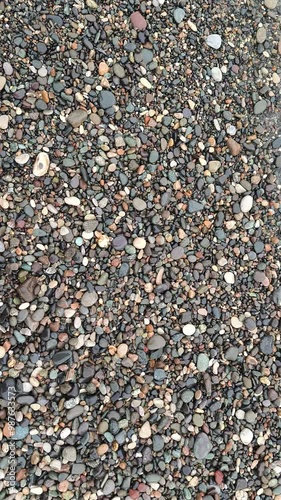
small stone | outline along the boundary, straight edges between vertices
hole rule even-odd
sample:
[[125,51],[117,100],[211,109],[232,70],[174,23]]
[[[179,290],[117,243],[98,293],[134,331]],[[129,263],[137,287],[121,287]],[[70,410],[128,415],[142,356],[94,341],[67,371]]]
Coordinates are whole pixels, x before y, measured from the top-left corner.
[[174,19],[177,24],[180,24],[183,20],[185,16],[185,10],[181,8],[176,8],[174,12]]
[[212,449],[212,444],[207,434],[203,433],[199,433],[196,438],[195,440],[194,447],[194,454],[196,458],[196,459],[200,460],[205,459]]
[[204,207],[202,204],[194,200],[190,200],[188,204],[188,209],[189,213],[193,213],[202,211]]
[[50,162],[48,154],[44,152],[40,152],[37,156],[33,168],[33,173],[36,177],[40,177],[44,176],[48,172],[50,164]]
[[145,210],[147,206],[146,202],[140,198],[137,197],[133,199],[133,205],[136,210],[141,211]]
[[274,304],[275,304],[280,307],[281,307],[281,286],[280,286],[276,289],[275,289],[272,296]]
[[5,354],[6,356],[6,351],[4,347],[2,346],[0,346],[0,359],[4,358]]
[[123,343],[119,345],[117,349],[117,356],[122,359],[123,358],[125,358],[128,352],[128,346],[125,344]]
[[130,17],[131,22],[133,26],[136,30],[142,31],[146,29],[147,25],[147,21],[146,20],[139,11],[135,11],[137,12],[132,13]]
[[239,352],[237,347],[229,347],[226,352],[225,355],[225,359],[229,361],[236,361],[238,356],[238,354]]
[[96,9],[98,7],[97,3],[93,0],[86,0],[86,3],[89,8]]
[[133,245],[135,248],[140,250],[145,248],[147,243],[145,239],[141,237],[138,237],[134,239],[133,244]]
[[21,285],[17,288],[18,293],[24,301],[29,303],[33,301],[36,297],[38,294],[36,293],[36,289],[38,285],[37,279],[34,277],[30,277],[32,278],[29,278]]
[[277,7],[278,1],[279,0],[265,0],[265,6],[269,9],[275,9]]
[[240,433],[240,438],[243,444],[246,445],[250,444],[253,439],[253,432],[248,428],[244,428]]
[[94,291],[90,292],[85,292],[82,297],[81,300],[81,304],[85,307],[90,307],[94,305],[98,300],[98,296],[96,292]]
[[261,100],[257,102],[254,107],[254,111],[255,115],[258,115],[263,113],[267,108],[267,101],[265,100]]
[[257,42],[261,44],[262,43],[266,40],[267,34],[266,29],[263,27],[262,27],[258,29],[257,32],[256,36]]
[[12,65],[8,62],[4,62],[3,67],[4,71],[7,76],[11,76],[13,73],[13,69]]
[[115,484],[113,480],[109,479],[108,479],[104,485],[103,490],[103,494],[106,496],[108,496],[112,494],[115,490]]
[[8,115],[0,115],[0,129],[2,130],[6,130],[8,127],[9,119]]
[[207,45],[215,49],[219,49],[221,46],[222,40],[220,35],[216,34],[212,34],[208,36],[206,40]]
[[17,164],[22,165],[26,164],[29,160],[30,159],[30,155],[28,154],[20,154],[15,157],[15,161]]
[[111,92],[107,90],[104,90],[100,92],[99,97],[99,103],[101,107],[101,108],[106,110],[110,108],[116,104],[116,100],[114,94]]
[[109,68],[107,64],[103,61],[99,63],[99,66],[98,71],[100,76],[104,76],[105,74],[109,72]]
[[5,87],[6,83],[6,78],[4,76],[0,76],[0,91]]
[[241,150],[241,145],[237,143],[234,139],[230,137],[230,138],[227,139],[227,146],[232,156],[236,156],[240,154]]
[[224,275],[224,279],[226,282],[226,283],[230,284],[234,284],[235,282],[235,277],[234,273],[230,272],[226,272]]
[[87,118],[87,111],[86,111],[82,109],[77,109],[69,114],[67,118],[68,123],[74,128],[78,128]]
[[147,348],[151,351],[161,349],[166,346],[166,340],[161,335],[155,334],[148,340],[147,344]]
[[194,334],[196,330],[195,326],[192,324],[187,324],[185,325],[184,325],[182,330],[184,334],[185,335],[190,336],[194,335]]
[[65,462],[75,462],[77,458],[77,455],[76,450],[74,446],[66,446],[63,448],[62,455],[62,456]]
[[231,320],[231,325],[234,327],[232,328],[240,329],[243,325],[243,323],[236,317],[232,317]]
[[262,353],[266,355],[269,355],[273,353],[274,341],[273,336],[271,335],[265,335],[261,340],[259,346]]
[[152,433],[150,424],[147,420],[141,427],[139,431],[139,437],[143,439],[147,439],[150,438]]
[[122,235],[119,235],[113,239],[112,244],[112,245],[114,249],[119,251],[124,249],[128,243],[127,239]]
[[211,74],[213,79],[217,82],[221,82],[222,80],[222,73],[220,69],[221,68],[215,67],[214,66],[211,70]]
[[140,78],[140,81],[141,85],[149,90],[152,88],[152,84],[145,78],[144,77]]
[[179,246],[178,246],[174,248],[173,249],[171,253],[171,258],[175,260],[177,260],[181,259],[184,255],[185,252],[183,247]]
[[253,197],[250,195],[246,195],[241,201],[240,205],[240,209],[242,213],[247,213],[252,209],[253,205]]
[[196,365],[199,372],[204,372],[208,369],[209,365],[209,358],[206,354],[202,353],[200,353],[197,358],[197,362]]
[[219,169],[221,166],[221,162],[219,161],[210,161],[208,164],[208,168],[211,173],[216,173]]
[[97,449],[97,453],[99,456],[103,456],[104,455],[108,452],[109,447],[106,443],[102,443],[104,444],[99,445]]
[[59,366],[67,362],[72,356],[72,352],[69,350],[64,350],[56,353],[54,355],[52,359],[55,365]]
[[69,205],[70,206],[79,206],[81,202],[80,199],[74,196],[69,196],[71,197],[65,197],[64,200],[65,204]]
[[113,69],[114,73],[117,77],[121,79],[125,78],[126,74],[124,68],[119,63],[115,63],[117,64],[114,64]]

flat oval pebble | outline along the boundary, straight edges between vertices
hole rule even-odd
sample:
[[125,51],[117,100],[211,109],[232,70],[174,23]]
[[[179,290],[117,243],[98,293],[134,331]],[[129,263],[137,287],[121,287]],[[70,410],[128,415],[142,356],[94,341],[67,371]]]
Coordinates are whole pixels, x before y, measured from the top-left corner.
[[149,439],[152,433],[150,424],[147,420],[141,427],[139,431],[139,437],[143,439]]
[[133,245],[135,248],[140,250],[145,248],[147,243],[145,239],[141,237],[138,237],[133,240]]
[[166,340],[161,336],[157,334],[155,334],[148,340],[147,344],[147,348],[152,351],[155,350],[162,349],[166,344]]
[[146,20],[139,11],[135,11],[137,12],[132,13],[130,17],[131,22],[135,29],[142,31],[146,29],[147,25],[147,21]]
[[219,49],[221,46],[222,40],[220,35],[216,34],[210,34],[206,39],[206,41],[207,45],[215,49]]
[[234,284],[235,282],[235,277],[234,273],[230,272],[226,272],[224,275],[224,279],[226,282],[226,283],[230,284]]
[[81,202],[82,201],[78,198],[74,196],[69,196],[71,197],[65,197],[64,201],[67,205],[74,206],[79,206]]
[[240,433],[240,438],[242,442],[244,445],[248,445],[252,442],[253,438],[253,434],[252,430],[248,428],[244,428]]
[[212,444],[207,434],[202,432],[197,435],[195,441],[193,451],[196,458],[196,459],[201,460],[205,459],[212,449]]
[[182,330],[184,334],[185,335],[189,336],[194,335],[194,334],[196,330],[195,326],[192,324],[187,324],[183,326]]
[[141,211],[145,210],[147,205],[146,206],[146,202],[140,198],[137,197],[133,199],[133,205],[136,210]]
[[217,67],[213,67],[211,70],[211,74],[213,79],[217,82],[221,82],[222,80],[222,74],[221,69]]
[[185,10],[181,8],[176,8],[174,12],[174,19],[176,22],[178,24],[182,22],[185,16]]
[[6,78],[4,76],[0,76],[0,91],[5,87],[6,83]]
[[96,303],[98,299],[98,296],[96,292],[94,291],[90,292],[85,292],[82,297],[81,300],[81,304],[85,307],[90,307]]
[[251,195],[247,195],[241,200],[240,207],[242,213],[247,213],[252,209],[253,205],[253,198]]
[[197,362],[196,365],[199,372],[204,372],[208,369],[209,365],[209,358],[206,354],[202,353],[200,353],[197,358]]
[[180,246],[174,247],[171,253],[171,258],[175,260],[181,259],[184,255],[184,248]]
[[9,120],[9,119],[8,115],[0,115],[0,129],[5,130],[8,128]]
[[48,170],[49,170],[50,162],[49,156],[48,154],[44,152],[40,152],[37,156],[33,167],[33,174],[37,177],[41,177],[47,174]]

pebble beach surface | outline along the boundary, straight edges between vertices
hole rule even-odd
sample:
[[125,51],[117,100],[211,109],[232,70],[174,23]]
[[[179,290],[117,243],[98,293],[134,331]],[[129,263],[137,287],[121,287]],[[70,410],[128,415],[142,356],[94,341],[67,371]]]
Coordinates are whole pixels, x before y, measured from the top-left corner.
[[281,203],[280,0],[242,1],[130,0],[0,1],[1,35],[0,70],[0,404],[0,500],[44,499],[82,500],[281,500],[281,358],[280,209]]

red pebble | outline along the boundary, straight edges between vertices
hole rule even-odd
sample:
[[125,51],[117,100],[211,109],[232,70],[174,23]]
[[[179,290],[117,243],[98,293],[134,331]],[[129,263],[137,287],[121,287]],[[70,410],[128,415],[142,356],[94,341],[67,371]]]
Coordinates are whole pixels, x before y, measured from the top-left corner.
[[129,490],[129,494],[130,498],[134,500],[139,498],[140,494],[137,490]]
[[217,485],[221,485],[223,481],[224,477],[222,472],[220,471],[216,471],[215,474],[215,480],[217,484]]

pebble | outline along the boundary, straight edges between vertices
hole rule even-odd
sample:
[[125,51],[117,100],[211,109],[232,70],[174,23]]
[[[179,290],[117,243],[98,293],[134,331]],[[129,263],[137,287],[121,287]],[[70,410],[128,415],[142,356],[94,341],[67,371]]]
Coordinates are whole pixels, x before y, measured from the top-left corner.
[[263,99],[256,103],[254,107],[254,111],[255,115],[258,115],[263,113],[267,108],[267,101]]
[[8,62],[4,62],[3,67],[3,69],[5,73],[7,76],[11,76],[13,73],[13,69],[12,65]]
[[133,12],[130,17],[131,22],[134,28],[140,31],[144,31],[145,30],[147,26],[147,22],[146,20],[139,11],[135,11],[137,12]]
[[185,335],[189,336],[194,335],[195,331],[196,331],[196,327],[192,324],[187,324],[185,325],[184,325],[182,330],[184,334]]
[[274,9],[276,8],[278,4],[278,0],[265,0],[264,5],[265,3],[265,6],[269,9]]
[[218,67],[213,67],[211,70],[212,77],[214,81],[219,82],[221,82],[223,77],[222,74],[221,69]]
[[229,271],[224,274],[224,279],[226,282],[226,283],[230,284],[234,284],[235,282],[235,277],[234,273]]
[[241,200],[240,207],[242,213],[247,213],[252,209],[253,205],[253,198],[251,195],[247,195]]
[[82,109],[78,109],[73,111],[68,115],[67,119],[68,123],[74,128],[78,128],[87,118],[87,111],[86,111]]
[[206,39],[206,41],[207,45],[215,49],[219,49],[221,47],[222,41],[221,36],[218,34],[210,34]]
[[133,199],[133,205],[136,210],[141,211],[145,210],[147,206],[146,202],[143,200],[137,197]]
[[226,352],[225,355],[225,359],[229,361],[236,361],[238,356],[238,354],[239,352],[237,347],[229,347]]
[[147,420],[141,427],[139,431],[139,437],[142,439],[146,439],[150,438],[152,433],[150,424]]
[[202,353],[201,352],[198,356],[197,360],[197,364],[196,365],[199,372],[204,372],[208,369],[209,365],[209,358],[206,354]]
[[106,496],[111,495],[115,490],[115,482],[113,480],[109,479],[108,479],[105,484],[103,488],[103,494]]
[[185,16],[185,10],[181,8],[176,8],[174,12],[174,19],[178,25],[179,24],[183,21],[183,20]]
[[266,355],[269,355],[273,353],[274,341],[273,336],[271,335],[265,335],[261,340],[259,346],[262,353]]
[[241,145],[236,141],[232,138],[231,137],[227,139],[227,146],[232,156],[236,156],[240,154],[241,150]]
[[94,305],[98,300],[98,296],[96,292],[94,291],[90,292],[85,292],[82,297],[81,300],[81,302],[82,306],[86,307],[90,307]]
[[189,213],[193,213],[202,211],[204,208],[204,207],[201,203],[194,200],[190,200],[188,205],[188,209]]
[[114,94],[110,91],[104,90],[100,92],[99,97],[99,103],[101,107],[101,108],[106,110],[109,108],[110,108],[116,104],[116,100]]
[[205,459],[212,449],[212,444],[207,434],[203,432],[202,432],[197,435],[197,436],[195,440],[194,447],[193,451],[196,458],[196,459],[201,460]]
[[244,428],[240,433],[240,438],[243,444],[245,445],[249,445],[252,441],[254,436],[253,437],[253,432],[248,428]]
[[0,76],[0,91],[3,91],[1,90],[5,87],[6,83],[6,78],[4,76]]
[[274,290],[273,295],[273,300],[274,304],[275,304],[280,307],[281,307],[281,286],[280,286]]
[[133,245],[135,248],[140,250],[145,248],[147,244],[146,240],[145,239],[141,237],[138,237],[133,240]]
[[37,177],[41,177],[47,174],[48,171],[50,166],[50,161],[49,156],[48,154],[44,152],[40,152],[37,156],[35,162],[33,166],[33,174]]
[[77,458],[77,454],[76,450],[74,446],[66,446],[63,448],[62,455],[63,459],[66,463],[71,462],[76,462]]
[[152,351],[164,348],[166,344],[165,338],[157,334],[155,334],[148,340],[147,344],[147,348],[151,351]]
[[66,204],[70,206],[79,206],[81,202],[80,199],[74,196],[68,196],[70,197],[65,197],[64,201],[65,203]]
[[8,115],[0,115],[0,129],[5,130],[8,128],[9,120],[9,119]]
[[28,154],[20,154],[15,157],[15,162],[19,165],[24,165],[29,161],[30,157],[30,155]]
[[184,248],[179,246],[178,246],[174,248],[173,249],[171,253],[171,258],[175,260],[181,259],[184,255]]
[[263,27],[262,27],[258,29],[257,32],[256,36],[257,42],[261,44],[265,41],[267,37],[267,33],[265,28]]

